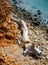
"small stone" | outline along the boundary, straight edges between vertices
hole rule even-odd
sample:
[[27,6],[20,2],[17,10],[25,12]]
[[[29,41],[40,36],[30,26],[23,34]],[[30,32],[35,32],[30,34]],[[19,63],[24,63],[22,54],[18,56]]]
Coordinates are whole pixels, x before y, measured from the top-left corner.
[[48,54],[46,57],[47,61],[48,59]]
[[15,61],[15,58],[9,57],[8,60],[10,62]]
[[2,33],[0,33],[0,39],[2,39],[4,37]]
[[22,63],[18,63],[17,65],[22,65]]

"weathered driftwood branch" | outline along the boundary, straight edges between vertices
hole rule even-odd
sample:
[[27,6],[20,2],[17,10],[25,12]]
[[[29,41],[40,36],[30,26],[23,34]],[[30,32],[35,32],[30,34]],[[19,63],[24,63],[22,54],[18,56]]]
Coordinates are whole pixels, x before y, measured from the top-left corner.
[[33,44],[29,43],[31,44],[26,45],[28,46],[24,45],[23,50],[24,50],[23,54],[26,55],[35,55],[36,56],[45,55],[45,53],[40,50],[39,46],[37,46],[34,44]]
[[23,40],[24,42],[29,41],[30,41],[29,38],[28,33],[28,29],[26,24],[23,19],[22,21],[21,19],[22,28],[21,28],[23,32]]
[[30,41],[29,38],[28,33],[28,29],[26,23],[25,24],[24,20],[17,19],[16,15],[12,14],[14,16],[11,16],[11,19],[15,21],[20,25],[21,25],[21,29],[23,33],[22,36],[22,40],[25,42]]

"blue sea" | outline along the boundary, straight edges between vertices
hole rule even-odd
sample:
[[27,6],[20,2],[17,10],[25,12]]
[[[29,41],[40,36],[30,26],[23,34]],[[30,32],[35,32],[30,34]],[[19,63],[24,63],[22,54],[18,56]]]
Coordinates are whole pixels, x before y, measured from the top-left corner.
[[[41,10],[43,18],[46,18],[44,19],[48,20],[48,0],[15,0],[19,3],[17,5],[23,8],[24,8],[32,13],[36,13],[38,11],[36,10]],[[10,0],[11,2],[13,1],[11,0]]]

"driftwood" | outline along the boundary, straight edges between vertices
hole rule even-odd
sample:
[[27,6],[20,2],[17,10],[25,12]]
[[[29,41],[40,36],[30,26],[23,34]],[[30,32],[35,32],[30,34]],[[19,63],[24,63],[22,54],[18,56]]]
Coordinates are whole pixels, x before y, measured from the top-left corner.
[[27,45],[24,45],[23,48],[23,54],[26,55],[32,55],[30,56],[35,55],[36,57],[41,56],[46,54],[42,51],[41,51],[40,47],[35,45],[36,44],[31,44],[31,43]]
[[29,38],[28,33],[28,29],[26,23],[25,24],[24,20],[17,19],[17,16],[16,15],[12,13],[11,19],[15,21],[18,25],[19,26],[21,26],[21,29],[23,33],[22,34],[22,40],[25,42],[30,41]]
[[22,40],[25,42],[30,41],[29,38],[28,33],[28,29],[26,24],[23,19],[22,21],[21,19],[22,28],[21,28],[23,32],[23,36]]

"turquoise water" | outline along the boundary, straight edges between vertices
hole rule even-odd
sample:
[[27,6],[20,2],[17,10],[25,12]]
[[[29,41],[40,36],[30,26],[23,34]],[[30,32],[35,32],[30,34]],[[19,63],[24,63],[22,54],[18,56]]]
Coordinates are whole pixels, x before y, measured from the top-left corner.
[[[36,10],[41,10],[43,17],[44,18],[48,19],[48,0],[17,0],[18,4],[18,6],[21,6],[22,8],[26,8],[25,9],[30,11],[31,12],[36,13],[38,11]],[[11,0],[11,1],[12,1],[13,0]]]

